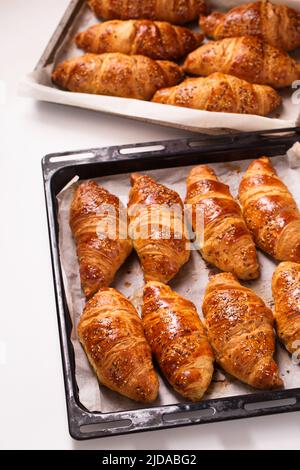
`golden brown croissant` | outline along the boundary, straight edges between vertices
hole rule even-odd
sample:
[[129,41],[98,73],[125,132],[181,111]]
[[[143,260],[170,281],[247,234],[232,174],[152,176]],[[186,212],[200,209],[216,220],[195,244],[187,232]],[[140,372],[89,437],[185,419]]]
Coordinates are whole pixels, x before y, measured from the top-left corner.
[[143,402],[151,402],[157,398],[159,383],[153,367],[150,348],[145,338],[142,322],[130,301],[115,289],[105,288],[97,292],[86,305],[78,326],[78,335],[90,362],[100,382],[112,390],[136,401]]
[[251,84],[245,81],[232,76],[219,73],[215,73],[205,78],[190,78],[183,81],[180,85],[159,90],[154,96],[152,101],[154,102],[208,111],[219,112],[249,114],[253,114],[265,116],[274,111],[281,103],[281,98],[276,91],[267,86]]
[[188,74],[206,76],[216,72],[220,72],[238,77],[252,83],[267,85],[277,88],[290,86],[294,81],[300,78],[300,64],[291,58],[284,50],[276,48],[263,41],[261,38],[253,36],[244,36],[236,38],[229,38],[218,41],[208,43],[189,54],[185,62],[184,69]]
[[156,22],[149,20],[130,20],[126,21],[118,20],[114,20],[94,25],[76,36],[76,42],[79,48],[87,52],[99,54],[109,52],[118,52],[131,55],[141,54],[153,59],[168,60],[177,60],[186,55],[200,45],[203,40],[203,34],[191,31],[187,28],[172,25],[166,22]]
[[199,15],[205,13],[205,0],[139,0],[88,0],[88,3],[91,8],[100,19],[153,19],[167,21],[177,24],[183,24],[197,19]]
[[208,262],[216,266],[223,271],[231,272],[241,279],[256,279],[259,275],[259,265],[257,259],[255,246],[251,236],[247,228],[238,204],[233,198],[227,185],[220,182],[211,168],[205,165],[201,165],[192,169],[187,179],[187,190],[186,203],[189,207],[191,214],[193,230],[198,241],[203,240],[200,244],[200,251],[204,259]]
[[220,39],[230,37],[236,37],[248,35],[259,36],[273,46],[287,50],[292,50],[300,46],[300,13],[284,5],[275,5],[268,1],[266,2],[256,2],[238,6],[234,8],[225,14],[219,12],[215,12],[208,16],[200,18],[200,24],[206,35],[215,39]]
[[242,207],[244,217],[247,225],[254,238],[257,245],[268,254],[279,260],[300,262],[300,214],[295,201],[285,185],[279,178],[267,157],[263,157],[252,162],[242,179],[239,190],[239,197]]
[[178,194],[174,191],[158,183],[150,177],[137,174],[132,174],[132,187],[129,200],[128,211],[130,221],[129,232],[133,240],[133,245],[139,257],[144,274],[145,281],[158,281],[166,283],[174,277],[180,269],[188,260],[190,256],[189,244],[186,238],[183,204]]
[[80,184],[74,194],[70,214],[70,224],[76,243],[77,253],[79,260],[81,281],[83,290],[87,298],[97,292],[99,288],[109,286],[118,270],[130,253],[132,249],[132,243],[127,234],[127,217],[126,210],[117,197],[113,195],[93,181],[87,181]]
[[74,92],[97,94],[139,99],[144,100],[150,100],[156,91],[165,86],[171,86],[180,82],[183,77],[183,71],[177,64],[167,61],[155,61],[147,57],[139,55],[128,56],[120,53],[109,53],[100,55],[94,54],[88,54],[68,60],[58,65],[52,75],[53,82],[62,88]]
[[144,301],[142,313],[145,334],[154,355],[164,375],[177,392],[189,400],[196,401],[201,399],[209,386],[212,378],[214,357],[206,336],[204,328],[200,320],[195,307],[191,302],[178,295],[167,286],[158,282],[149,282],[144,289]]
[[272,288],[275,305],[275,309],[274,314],[276,322],[276,327],[278,335],[280,339],[290,353],[300,352],[300,264],[292,262],[282,262],[277,268],[274,273],[272,283]]
[[273,328],[273,316],[271,311],[257,295],[249,289],[242,286],[231,273],[222,273],[213,277],[208,284],[204,298],[203,309],[209,340],[215,354],[216,360],[225,371],[247,384],[259,389],[269,389],[279,387],[283,385],[277,366],[273,358],[275,347],[275,340]]

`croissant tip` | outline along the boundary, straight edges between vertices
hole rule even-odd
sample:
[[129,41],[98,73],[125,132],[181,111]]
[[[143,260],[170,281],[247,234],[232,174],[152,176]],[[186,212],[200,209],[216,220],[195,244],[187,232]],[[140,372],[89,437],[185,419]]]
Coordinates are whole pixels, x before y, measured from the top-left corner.
[[193,168],[190,173],[192,175],[203,174],[201,175],[211,176],[215,177],[216,176],[215,172],[210,166],[205,164],[200,164],[202,165],[198,165]]
[[[201,32],[195,32],[194,34],[196,39],[197,45],[198,46],[200,46],[203,42],[205,37],[203,33]],[[183,66],[183,70],[184,72],[184,68]]]
[[260,267],[257,267],[256,269],[252,271],[247,273],[247,277],[246,275],[244,278],[242,273],[238,276],[240,280],[241,279],[247,281],[257,280],[260,277],[261,273]]
[[280,388],[284,387],[284,381],[278,376],[276,381],[275,382],[274,386],[276,387],[274,388]]
[[257,162],[260,162],[267,165],[271,165],[271,161],[269,157],[265,156],[263,156],[257,160],[259,161]]
[[156,376],[156,374],[152,374],[154,375],[150,377],[151,381],[150,379],[149,381],[149,377],[145,377],[145,381],[147,385],[147,386],[144,387],[144,390],[141,390],[141,396],[139,401],[143,403],[152,403],[158,398],[159,388],[159,382]]
[[266,167],[272,166],[270,158],[266,156],[261,156],[263,157],[258,158],[255,160],[253,160],[249,166],[249,168],[252,172],[252,170],[262,166],[264,167],[268,166]]
[[80,32],[78,33],[77,33],[75,37],[75,41],[76,45],[80,48],[81,46],[83,34],[84,33]]
[[144,289],[148,287],[159,286],[164,286],[165,288],[166,284],[165,283],[157,280],[151,279],[147,279],[147,276],[145,276],[145,280],[146,284],[145,283]]
[[262,383],[254,384],[254,388],[260,389],[263,390],[276,390],[280,389],[284,387],[284,383],[282,379],[278,376],[274,376],[270,381],[266,380]]
[[163,290],[165,293],[165,288],[168,292],[170,289],[170,287],[162,282],[150,280],[151,281],[146,281],[146,283],[143,289],[143,294],[144,300],[152,298],[160,295],[160,294]]
[[51,74],[51,79],[53,83],[56,83],[57,79],[57,72],[55,69]]
[[88,286],[84,286],[83,289],[84,294],[87,300],[90,300],[95,296],[105,291],[110,290],[110,288],[106,286],[98,286],[92,287]]
[[54,69],[51,75],[51,79],[54,84],[60,87],[63,87],[61,75],[61,67],[60,69],[58,65],[55,70]]
[[84,293],[84,294],[86,298],[86,300],[90,300],[92,298],[95,293],[95,292],[89,289],[90,288],[85,288],[83,289]]
[[213,35],[214,30],[217,25],[220,21],[223,18],[224,14],[220,12],[213,12],[213,13],[206,15],[201,15],[199,21],[200,26],[204,29],[206,37],[208,34],[208,36]]
[[275,373],[271,380],[269,388],[272,389],[279,389],[283,387],[284,386],[284,382],[283,381],[279,375],[279,372]]
[[65,87],[66,81],[68,76],[67,69],[65,62],[62,63],[57,65],[53,71],[51,75],[51,79],[53,83],[60,87],[64,89]]
[[278,367],[274,360],[270,359],[269,361],[266,361],[261,367],[258,363],[255,373],[255,377],[253,383],[253,385],[255,388],[267,390],[278,389],[282,388],[285,385],[281,377],[280,378]]
[[270,158],[265,155],[261,156],[259,159],[261,160],[270,161]]
[[237,280],[236,276],[233,273],[229,272],[221,272],[217,273],[212,273],[211,275],[211,279],[219,280],[220,279],[224,279],[224,278]]
[[138,180],[142,177],[142,175],[138,173],[132,173],[131,175],[130,182],[131,180],[131,185],[134,186]]

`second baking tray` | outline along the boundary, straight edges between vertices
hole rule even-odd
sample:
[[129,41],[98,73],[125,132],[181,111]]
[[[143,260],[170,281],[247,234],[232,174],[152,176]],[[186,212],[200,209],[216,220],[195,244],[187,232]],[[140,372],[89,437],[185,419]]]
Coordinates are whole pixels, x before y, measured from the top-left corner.
[[248,394],[215,399],[205,399],[198,403],[179,403],[175,405],[154,406],[115,412],[90,412],[80,403],[78,389],[75,376],[75,358],[71,339],[72,323],[64,289],[59,249],[58,230],[58,213],[57,196],[66,185],[77,175],[81,179],[87,179],[126,173],[133,171],[141,171],[223,161],[232,161],[258,157],[265,154],[271,157],[284,154],[295,142],[300,140],[300,127],[292,130],[261,132],[213,137],[201,135],[194,139],[160,142],[104,148],[98,148],[53,154],[45,157],[42,162],[47,208],[54,280],[65,384],[70,434],[77,439],[86,439],[187,425],[204,423],[284,412],[300,410],[300,380],[296,388],[265,392],[255,392]]

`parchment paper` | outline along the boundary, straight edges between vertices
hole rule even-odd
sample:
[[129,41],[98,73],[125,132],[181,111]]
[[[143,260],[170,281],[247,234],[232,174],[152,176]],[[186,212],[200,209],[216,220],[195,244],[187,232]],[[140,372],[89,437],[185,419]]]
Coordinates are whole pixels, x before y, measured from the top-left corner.
[[[59,246],[68,305],[73,322],[72,342],[75,349],[76,375],[81,403],[89,410],[107,412],[133,409],[144,407],[109,390],[103,386],[99,387],[95,374],[91,369],[84,352],[77,338],[77,326],[84,304],[84,299],[80,287],[79,268],[74,243],[69,224],[69,212],[72,196],[77,183],[75,181],[58,195],[59,213]],[[197,251],[192,251],[190,260],[181,270],[176,277],[170,284],[173,289],[196,304],[200,317],[202,317],[201,306],[209,274],[219,271],[207,265]],[[118,273],[113,285],[125,295],[130,298],[138,309],[141,305],[143,281],[142,272],[136,255],[133,253]],[[300,206],[300,165],[299,154],[296,145],[294,153],[290,151],[290,157],[283,156],[272,158],[273,163],[279,174],[292,192]],[[216,372],[212,383],[205,398],[217,398],[243,394],[253,393],[253,389],[226,375],[216,368]],[[259,251],[259,258],[262,269],[260,280],[244,283],[249,287],[253,288],[265,301],[269,306],[273,306],[271,290],[271,278],[276,265],[274,261]],[[157,181],[170,187],[175,190],[184,198],[185,194],[185,178],[191,167],[173,168],[143,172],[154,177]],[[250,160],[240,162],[211,164],[221,180],[229,185],[233,195],[237,195],[240,178],[251,161]],[[288,353],[278,343],[276,355],[280,368],[280,372],[287,388],[295,388],[300,386],[300,366],[293,363]],[[124,174],[94,179],[101,185],[118,196],[127,205],[130,186],[129,174]],[[161,377],[159,398],[152,406],[180,403],[184,401]]]
[[[245,131],[263,130],[296,126],[300,121],[300,112],[299,99],[295,89],[290,88],[280,92],[283,97],[283,106],[269,117],[235,114],[209,112],[142,101],[115,97],[94,95],[64,91],[55,87],[50,80],[53,64],[45,68],[40,68],[26,76],[21,82],[19,91],[23,95],[39,100],[86,108],[111,114],[123,116],[173,127],[181,128],[197,132],[211,129],[224,128]],[[67,37],[62,44],[55,58],[55,64],[69,58],[83,54],[74,44],[74,36],[79,31],[98,21],[87,6],[84,4],[77,21],[73,24]],[[228,9],[238,4],[247,3],[248,0],[211,0],[208,5],[217,9]],[[284,3],[300,11],[300,2],[296,0],[279,0],[274,3]],[[299,49],[291,54],[300,61],[300,51]]]

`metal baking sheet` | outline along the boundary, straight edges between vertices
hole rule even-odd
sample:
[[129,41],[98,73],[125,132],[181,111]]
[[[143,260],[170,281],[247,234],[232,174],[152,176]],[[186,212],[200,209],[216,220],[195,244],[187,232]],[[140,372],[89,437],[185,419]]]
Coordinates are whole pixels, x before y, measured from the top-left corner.
[[[210,389],[204,400],[196,404],[190,404],[178,398],[167,385],[163,384],[169,392],[166,400],[159,401],[152,406],[138,405],[126,399],[122,400],[118,395],[101,388],[103,410],[100,406],[96,411],[80,401],[80,389],[82,385],[76,379],[76,350],[72,341],[72,326],[73,314],[68,289],[64,283],[62,270],[61,255],[59,248],[59,218],[57,197],[63,188],[76,176],[84,179],[101,177],[102,184],[125,180],[127,173],[138,170],[163,175],[165,168],[178,168],[171,172],[177,175],[182,171],[179,167],[207,162],[213,163],[223,161],[223,168],[238,175],[245,162],[237,163],[237,161],[260,156],[265,153],[270,156],[284,155],[294,142],[300,140],[300,128],[288,132],[252,133],[210,138],[200,135],[198,141],[192,140],[161,142],[131,146],[84,150],[46,156],[43,161],[43,167],[56,294],[64,368],[70,431],[73,437],[80,439],[146,430],[230,419],[296,410],[300,409],[300,367],[292,363],[287,353],[279,346],[277,350],[277,357],[286,386],[283,390],[268,392],[256,392],[229,377],[218,372]],[[265,281],[253,287],[270,305],[271,301],[270,291]],[[179,274],[172,287],[188,298],[192,293],[181,291],[182,279]],[[278,166],[286,164],[285,159],[276,157],[274,161]],[[122,278],[123,286],[117,285],[124,293],[124,285],[128,280],[124,271]],[[189,275],[191,266],[186,268],[185,276]],[[174,188],[178,182],[175,176]],[[192,256],[201,256],[195,252]],[[96,425],[96,429],[89,426]]]
[[[49,43],[34,72],[23,79],[20,86],[20,92],[35,99],[91,109],[148,122],[185,129],[195,132],[203,132],[218,133],[220,128],[232,129],[243,131],[263,130],[297,126],[300,122],[299,101],[296,81],[295,88],[289,88],[279,91],[283,98],[283,106],[268,117],[223,113],[217,113],[130,99],[99,95],[92,95],[81,93],[73,93],[57,89],[51,82],[51,72],[54,64],[66,59],[82,54],[83,52],[77,48],[74,42],[74,37],[78,31],[86,28],[90,25],[98,21],[87,5],[85,0],[72,0],[66,12]],[[214,8],[224,8],[224,0],[215,0],[208,2]],[[290,0],[285,3],[300,9],[300,5]],[[300,48],[291,54],[300,60]],[[230,5],[241,3],[241,1],[233,0]]]

